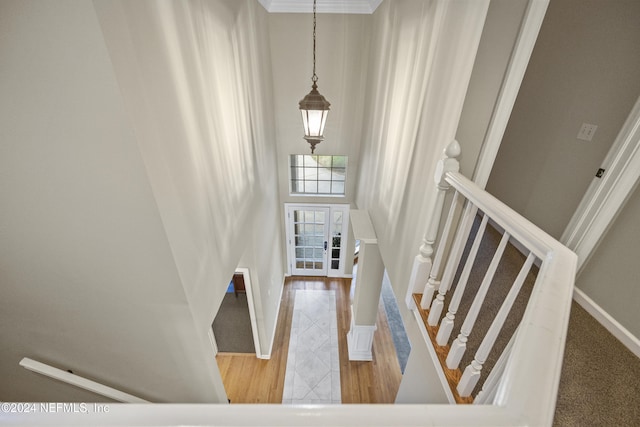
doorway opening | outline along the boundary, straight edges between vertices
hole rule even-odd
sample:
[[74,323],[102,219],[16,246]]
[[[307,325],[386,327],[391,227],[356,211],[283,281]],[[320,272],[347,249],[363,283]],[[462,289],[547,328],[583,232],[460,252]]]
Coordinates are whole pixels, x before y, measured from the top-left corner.
[[241,353],[254,354],[260,358],[260,347],[250,277],[248,268],[237,268],[229,283],[218,311],[212,323],[212,330],[216,353]]

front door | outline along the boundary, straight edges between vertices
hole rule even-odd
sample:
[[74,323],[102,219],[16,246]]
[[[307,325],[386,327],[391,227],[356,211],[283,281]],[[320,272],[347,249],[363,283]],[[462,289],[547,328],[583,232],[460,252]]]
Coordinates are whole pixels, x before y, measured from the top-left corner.
[[292,262],[291,269],[293,275],[326,276],[328,267],[328,256],[330,212],[329,207],[298,206],[289,206],[287,210],[290,243],[288,246],[290,251],[289,258]]

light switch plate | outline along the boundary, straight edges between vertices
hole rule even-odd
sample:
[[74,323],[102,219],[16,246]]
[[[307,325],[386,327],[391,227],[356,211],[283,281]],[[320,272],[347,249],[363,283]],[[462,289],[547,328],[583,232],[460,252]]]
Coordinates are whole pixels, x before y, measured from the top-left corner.
[[586,141],[591,141],[596,131],[598,126],[593,124],[583,123],[581,127],[577,136],[577,140],[578,139]]

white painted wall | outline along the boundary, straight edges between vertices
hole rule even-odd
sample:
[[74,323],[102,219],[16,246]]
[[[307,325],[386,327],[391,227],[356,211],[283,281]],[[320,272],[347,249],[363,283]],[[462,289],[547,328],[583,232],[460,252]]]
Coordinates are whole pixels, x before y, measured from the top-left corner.
[[298,103],[311,89],[313,68],[312,55],[312,14],[271,13],[268,18],[270,47],[273,72],[273,80],[279,174],[278,178],[281,202],[324,203],[353,203],[360,145],[362,140],[362,117],[364,106],[371,15],[317,14],[317,55],[316,64],[318,79],[318,90],[331,104],[325,131],[325,140],[316,147],[315,154],[324,155],[348,155],[348,169],[346,183],[346,194],[344,198],[328,197],[289,196],[289,154],[310,154],[310,146],[303,138],[304,133]]
[[276,179],[275,136],[271,104],[269,52],[267,42],[266,11],[253,0],[210,2],[195,0],[188,2],[99,2],[101,20],[120,85],[136,131],[151,183],[199,334],[207,334],[233,272],[239,264],[250,269],[263,354],[268,351],[275,326],[284,265],[280,238],[281,230]]
[[91,2],[64,1],[50,2],[4,0],[0,6],[0,55],[3,59],[0,69],[0,158],[2,207],[0,211],[0,262],[2,294],[0,301],[0,399],[24,401],[98,401],[102,398],[43,377],[17,366],[24,355],[153,401],[192,402],[222,401],[225,396],[210,374],[210,358],[200,338],[144,166],[133,129],[125,110],[94,8]]
[[[383,2],[373,16],[369,70],[363,127],[363,135],[356,201],[358,208],[368,210],[378,238],[380,251],[398,300],[402,300],[409,280],[411,264],[421,242],[435,194],[433,179],[434,167],[443,149],[455,136],[481,33],[488,2],[446,2],[416,1]],[[410,357],[409,365],[422,372],[412,371],[412,377],[430,377],[431,381],[402,381],[397,402],[432,402],[445,401],[443,390],[433,390],[438,381],[423,363],[413,363],[411,359],[421,357],[416,351]],[[410,341],[417,343],[423,339],[416,328],[410,329]],[[408,322],[415,322],[406,309],[403,314]]]
[[98,397],[52,381],[18,367],[18,362],[24,355],[76,373],[154,402],[227,402],[207,332],[234,270],[240,262],[251,270],[263,346],[268,350],[275,326],[284,269],[281,245],[273,118],[270,114],[270,68],[266,32],[266,13],[256,1],[123,2],[97,0],[93,2],[6,1],[0,5],[1,54],[5,63],[0,70],[2,149],[1,269],[3,294],[1,301],[0,399],[34,401],[98,401]]
[[[559,238],[569,221],[640,92],[640,56],[637,48],[640,43],[640,27],[637,20],[640,15],[640,3],[634,0],[603,2],[599,0],[551,1],[487,187],[490,192],[553,236]],[[582,122],[599,125],[592,142],[586,142],[575,139]]]

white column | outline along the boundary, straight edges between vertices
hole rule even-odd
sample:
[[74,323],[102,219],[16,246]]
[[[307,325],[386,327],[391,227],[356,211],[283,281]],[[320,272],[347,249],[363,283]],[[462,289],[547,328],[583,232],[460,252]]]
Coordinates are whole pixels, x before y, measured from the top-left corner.
[[351,325],[347,337],[349,359],[369,361],[373,359],[372,348],[381,290],[384,271],[384,267],[378,246],[374,230],[367,211],[351,211],[350,217],[354,238],[360,241],[360,245],[357,268],[354,300],[351,309]]

